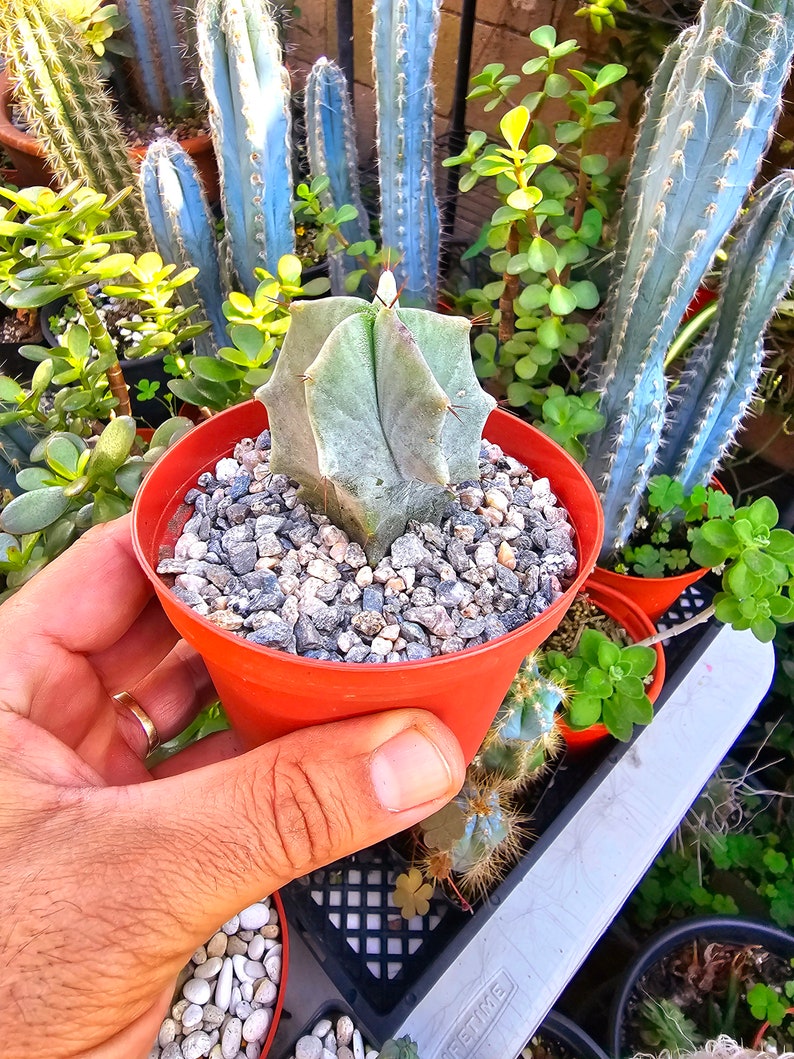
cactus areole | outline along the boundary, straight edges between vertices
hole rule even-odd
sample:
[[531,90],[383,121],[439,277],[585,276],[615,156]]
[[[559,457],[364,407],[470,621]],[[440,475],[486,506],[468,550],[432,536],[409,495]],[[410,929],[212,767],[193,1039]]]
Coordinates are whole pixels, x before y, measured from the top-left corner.
[[372,304],[349,296],[293,303],[292,320],[272,378],[255,393],[267,408],[271,429],[271,471],[288,475],[301,485],[301,497],[310,507],[322,512],[363,546],[370,562],[377,562],[410,521],[437,522],[450,497],[450,486],[479,477],[478,459],[482,429],[496,401],[482,390],[473,371],[469,343],[470,321],[421,309],[400,308],[393,272],[385,271]]

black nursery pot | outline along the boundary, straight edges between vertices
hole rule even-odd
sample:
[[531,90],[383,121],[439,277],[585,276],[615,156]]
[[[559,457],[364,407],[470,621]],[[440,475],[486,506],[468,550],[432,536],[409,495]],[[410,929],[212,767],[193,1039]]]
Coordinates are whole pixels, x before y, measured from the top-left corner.
[[683,919],[651,938],[627,970],[613,1000],[610,1016],[609,1038],[611,1053],[617,1059],[624,1054],[623,1037],[630,999],[639,980],[657,963],[671,953],[697,938],[707,941],[741,945],[758,945],[771,954],[787,960],[794,958],[794,935],[764,921],[730,916],[705,916]]
[[607,1055],[590,1036],[586,1033],[573,1021],[555,1010],[551,1010],[545,1018],[534,1036],[538,1035],[545,1039],[550,1039],[558,1043],[569,1055],[578,1059],[608,1059]]

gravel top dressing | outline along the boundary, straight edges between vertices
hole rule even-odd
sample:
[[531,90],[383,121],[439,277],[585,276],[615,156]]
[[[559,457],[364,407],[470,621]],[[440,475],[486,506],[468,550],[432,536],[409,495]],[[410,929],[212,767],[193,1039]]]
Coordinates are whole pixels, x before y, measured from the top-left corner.
[[578,568],[573,528],[545,478],[535,478],[522,463],[504,454],[498,446],[482,441],[479,463],[480,479],[458,484],[439,525],[411,523],[375,568],[368,565],[363,549],[322,514],[313,514],[297,499],[298,484],[269,470],[270,433],[266,430],[256,439],[244,439],[236,445],[233,456],[219,460],[214,473],[204,472],[184,500],[195,508],[175,546],[173,557],[160,560],[159,574],[174,576],[173,593],[214,624],[258,644],[316,659],[374,663],[414,660],[463,650],[509,632],[542,612],[560,596]]

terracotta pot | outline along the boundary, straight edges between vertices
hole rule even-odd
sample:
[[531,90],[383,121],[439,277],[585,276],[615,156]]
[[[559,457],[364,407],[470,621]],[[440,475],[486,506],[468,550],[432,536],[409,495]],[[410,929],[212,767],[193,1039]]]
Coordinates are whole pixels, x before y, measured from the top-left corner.
[[[0,141],[17,171],[17,184],[22,187],[55,185],[55,177],[46,161],[46,153],[40,141],[12,123],[11,112],[13,89],[6,71],[0,71]],[[211,204],[219,200],[219,184],[218,171],[210,136],[205,134],[179,141],[181,145],[197,165],[205,191]],[[146,147],[131,147],[128,151],[136,171],[145,153]]]
[[504,411],[494,411],[487,421],[485,435],[538,473],[549,477],[554,492],[569,511],[579,553],[579,573],[565,594],[534,620],[492,641],[459,652],[421,660],[376,665],[308,659],[256,645],[217,627],[177,599],[155,572],[159,559],[169,555],[191,510],[182,499],[202,472],[213,469],[218,459],[229,455],[239,438],[255,436],[268,425],[263,404],[253,401],[234,407],[199,425],[165,453],[144,480],[133,506],[133,535],[136,552],[174,626],[203,656],[228,715],[247,744],[251,746],[310,725],[377,712],[392,707],[427,708],[451,727],[458,737],[468,760],[472,758],[524,658],[554,630],[592,569],[603,535],[603,515],[594,489],[577,463],[545,435]]
[[[655,626],[644,611],[631,599],[619,592],[600,583],[596,578],[597,570],[585,582],[583,594],[605,614],[620,623],[634,643],[656,633]],[[576,730],[569,727],[560,717],[556,723],[564,738],[569,751],[574,753],[584,751],[610,736],[605,724],[598,723],[586,729]],[[657,658],[652,681],[645,689],[652,704],[656,701],[662,689],[666,668],[664,652],[661,643],[653,645]]]

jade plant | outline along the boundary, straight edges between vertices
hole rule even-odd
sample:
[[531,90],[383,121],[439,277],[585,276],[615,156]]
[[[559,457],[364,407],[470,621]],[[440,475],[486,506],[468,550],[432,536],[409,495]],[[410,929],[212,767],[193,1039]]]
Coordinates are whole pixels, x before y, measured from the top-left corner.
[[[763,363],[763,331],[776,303],[790,285],[794,263],[794,178],[784,171],[754,196],[737,227],[733,227],[755,178],[778,111],[794,47],[794,26],[789,0],[767,0],[750,7],[727,0],[705,0],[696,26],[684,32],[667,50],[650,89],[623,200],[606,307],[590,353],[606,425],[589,439],[586,469],[600,491],[607,531],[601,562],[610,562],[632,535],[644,505],[650,475],[663,472],[680,481],[688,493],[695,485],[707,485],[731,444],[755,391]],[[730,231],[734,230],[714,321],[671,383],[665,376],[665,362],[683,317],[714,256]]]
[[601,722],[617,740],[626,741],[631,738],[635,724],[648,725],[653,718],[653,708],[646,692],[646,683],[656,666],[656,653],[651,647],[639,645],[620,646],[599,629],[585,628],[575,648],[568,652],[548,650],[543,653],[539,662],[541,669],[550,679],[558,682],[567,689],[568,697],[564,718],[572,730],[585,730]]
[[555,756],[560,742],[555,723],[555,712],[565,700],[565,692],[559,683],[542,675],[533,657],[524,661],[467,772],[462,790],[449,804],[415,827],[414,834],[420,854],[417,865],[399,877],[392,899],[406,919],[427,912],[436,883],[448,886],[464,902],[487,894],[518,858],[525,829],[519,794],[544,775],[549,761]]
[[[615,63],[602,66],[591,76],[578,69],[559,70],[580,48],[575,40],[558,41],[553,26],[541,26],[529,35],[541,54],[524,64],[525,84],[519,76],[505,73],[504,64],[490,64],[473,79],[469,99],[486,100],[485,110],[508,107],[499,124],[502,142],[491,142],[480,129],[470,133],[464,152],[443,162],[445,166],[468,166],[459,182],[460,191],[468,192],[482,180],[494,180],[498,205],[476,244],[465,253],[464,259],[486,251],[494,280],[466,293],[473,311],[486,317],[489,326],[474,340],[476,373],[506,395],[509,404],[520,408],[543,400],[537,394],[562,360],[576,385],[579,353],[589,338],[588,316],[599,304],[600,294],[587,269],[605,249],[604,224],[614,210],[615,177],[605,156],[597,151],[598,132],[617,120],[608,92],[626,73],[625,67]],[[568,113],[548,126],[545,112],[556,103],[564,105]]]
[[469,320],[399,306],[394,274],[385,271],[372,304],[349,296],[292,303],[290,326],[271,379],[255,393],[268,409],[272,436],[271,469],[296,479],[309,506],[321,511],[363,546],[370,562],[377,562],[410,521],[435,522],[448,501],[452,485],[477,476],[482,426],[496,402],[478,386],[469,354]]

